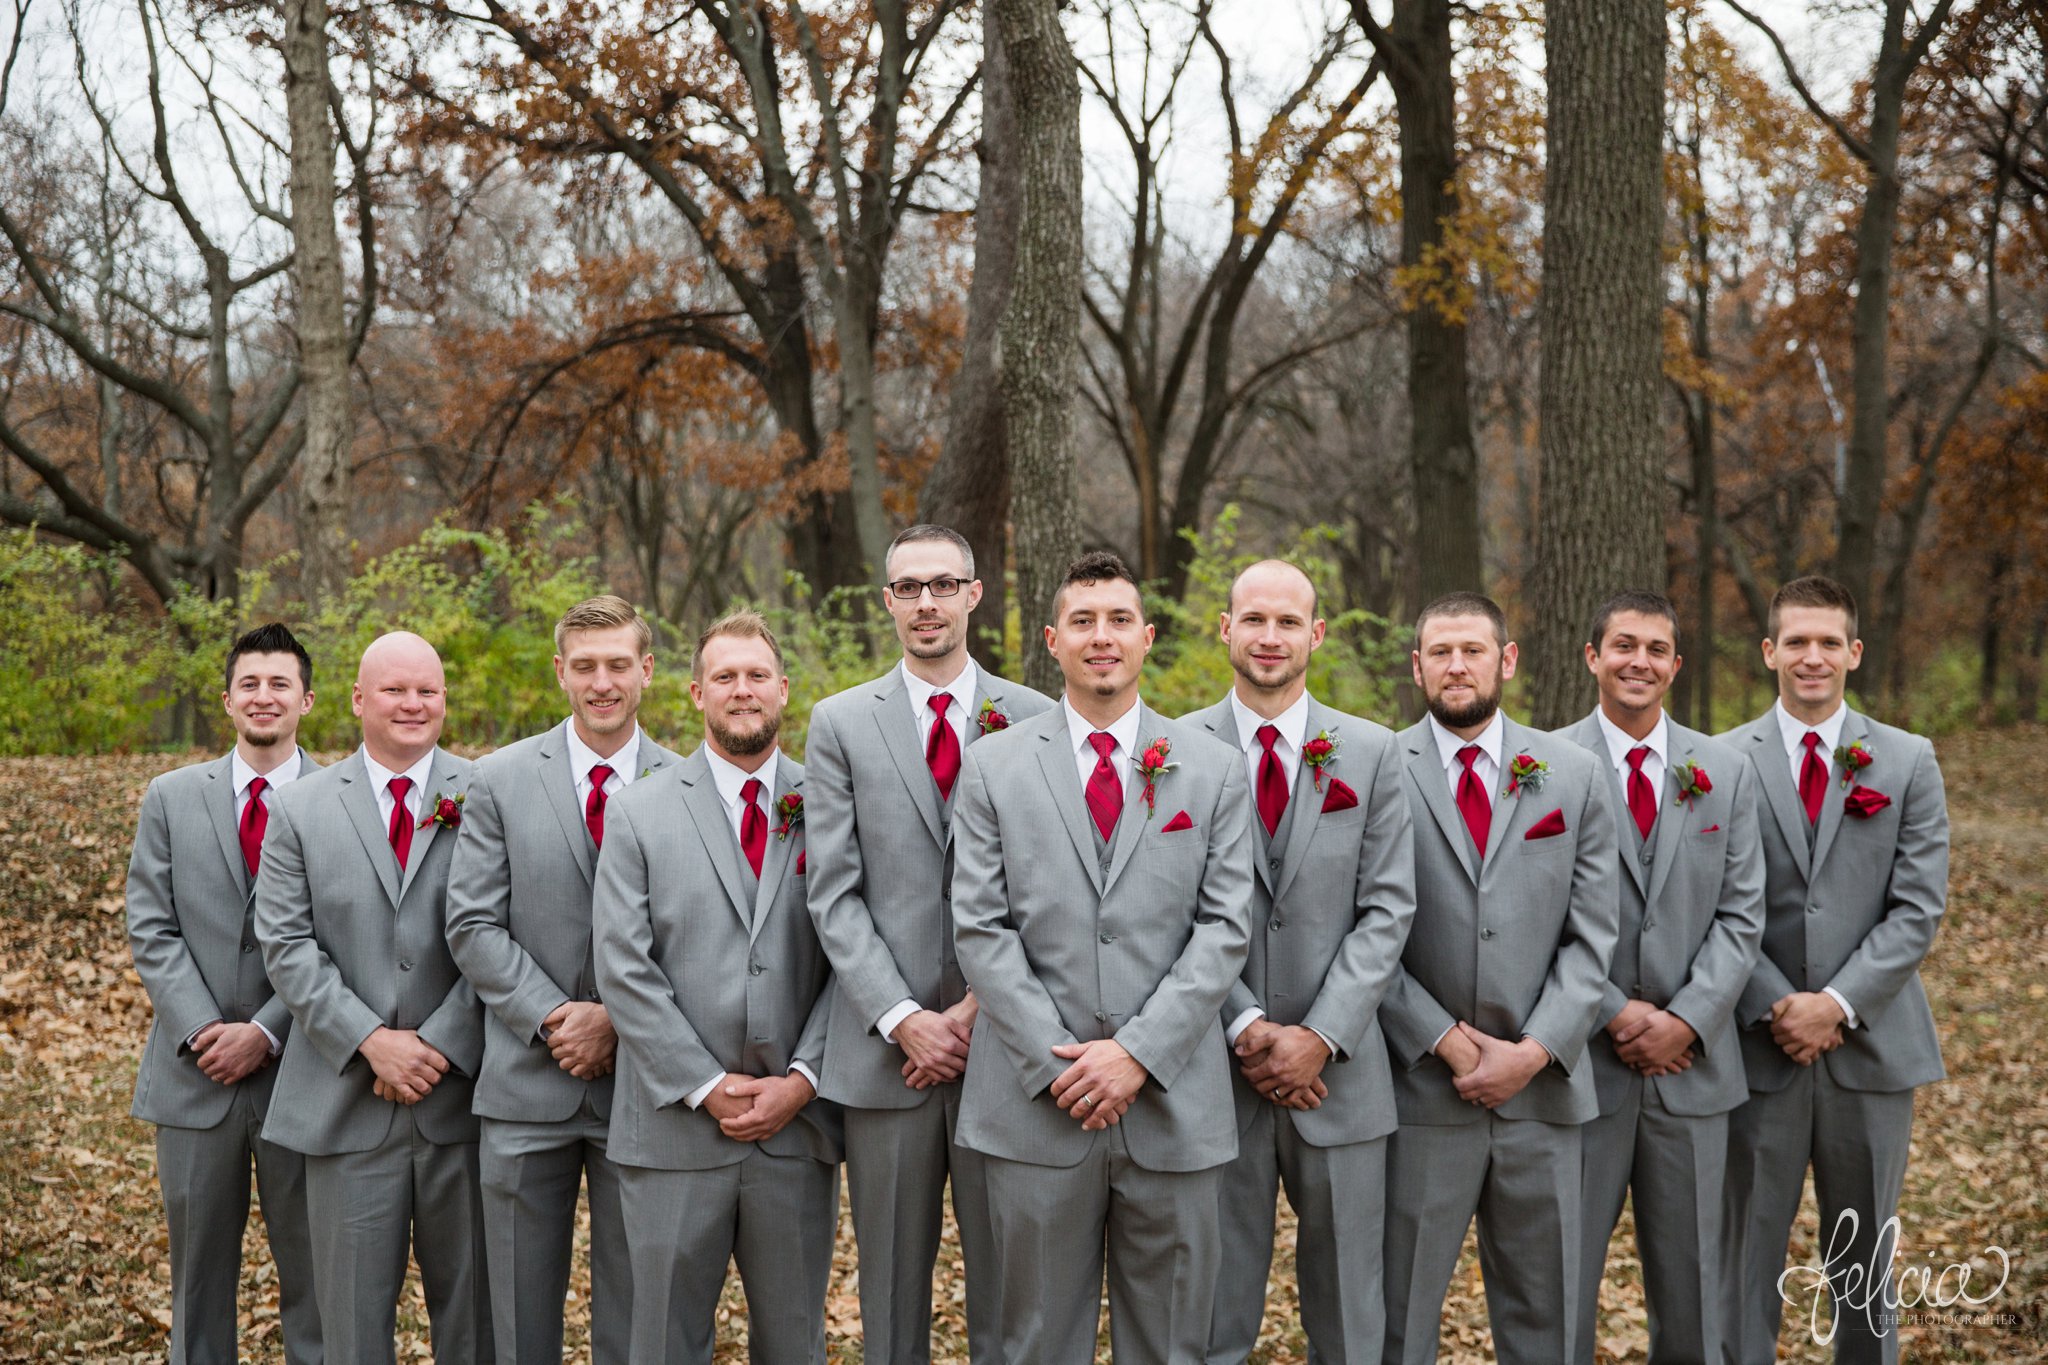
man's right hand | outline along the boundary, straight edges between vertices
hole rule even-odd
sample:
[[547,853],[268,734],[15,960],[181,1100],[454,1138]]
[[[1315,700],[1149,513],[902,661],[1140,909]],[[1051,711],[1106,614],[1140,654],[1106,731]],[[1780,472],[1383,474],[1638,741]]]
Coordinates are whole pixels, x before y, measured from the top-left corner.
[[754,1096],[751,1092],[735,1095],[727,1092],[737,1082],[759,1079],[743,1073],[727,1072],[701,1103],[700,1108],[722,1124],[726,1121],[746,1114],[754,1106]]
[[1458,1027],[1453,1027],[1442,1038],[1435,1049],[1436,1055],[1446,1062],[1455,1078],[1462,1079],[1477,1068],[1483,1058],[1478,1045]]
[[559,1067],[581,1080],[590,1081],[610,1073],[614,1069],[617,1037],[603,1004],[584,1001],[565,1001],[549,1014],[542,1023],[550,1050]]
[[369,1063],[382,1090],[379,1096],[410,1105],[425,1098],[449,1069],[448,1058],[422,1040],[415,1031],[378,1027],[359,1046],[359,1052]]
[[924,1089],[939,1083],[958,1080],[964,1072],[969,1048],[955,1021],[938,1012],[920,1009],[904,1018],[893,1030],[893,1040],[904,1052],[909,1063],[905,1070],[906,1083],[915,1089]]
[[1644,1000],[1630,998],[1606,1025],[1606,1030],[1616,1042],[1622,1041],[1623,1034],[1636,1024],[1656,1011],[1656,1007]]

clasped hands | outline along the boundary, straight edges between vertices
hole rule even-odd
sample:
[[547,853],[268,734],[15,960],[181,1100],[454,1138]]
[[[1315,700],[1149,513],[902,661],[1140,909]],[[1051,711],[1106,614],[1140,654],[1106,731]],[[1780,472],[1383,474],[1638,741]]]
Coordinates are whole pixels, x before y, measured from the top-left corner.
[[701,1107],[717,1119],[724,1135],[738,1142],[757,1142],[769,1139],[786,1126],[815,1094],[810,1082],[798,1071],[779,1077],[757,1077],[729,1071],[703,1100]]
[[907,1086],[918,1091],[960,1079],[966,1067],[978,1005],[971,992],[945,1011],[917,1010],[898,1023],[892,1033],[893,1042],[905,1052],[906,1060],[901,1070]]
[[1454,1077],[1454,1085],[1461,1099],[1493,1110],[1514,1097],[1550,1062],[1550,1053],[1541,1042],[1527,1037],[1513,1043],[1485,1033],[1460,1020],[1439,1041],[1434,1052],[1447,1063]]
[[1620,1061],[1647,1078],[1675,1074],[1689,1068],[1693,1063],[1692,1045],[1697,1041],[1697,1034],[1683,1019],[1644,1000],[1636,999],[1627,1002],[1606,1025]]
[[443,1054],[421,1039],[417,1031],[377,1027],[360,1045],[358,1051],[370,1065],[374,1073],[373,1092],[378,1098],[410,1106],[417,1103],[429,1094],[449,1069],[450,1064]]
[[1058,1107],[1079,1122],[1084,1131],[1099,1131],[1118,1123],[1149,1076],[1147,1069],[1111,1038],[1082,1043],[1060,1044],[1050,1048],[1053,1055],[1072,1063],[1051,1083],[1050,1090]]
[[1782,997],[1772,1005],[1770,1019],[1773,1041],[1797,1064],[1808,1067],[1821,1055],[1843,1045],[1846,1016],[1841,1006],[1833,997],[1823,992],[1795,992]]
[[200,1030],[191,1040],[190,1049],[196,1056],[199,1069],[209,1079],[223,1085],[236,1084],[266,1064],[271,1058],[269,1038],[258,1024],[215,1021]]
[[617,1037],[604,1006],[595,1002],[565,1001],[545,1017],[541,1027],[548,1047],[558,1066],[580,1080],[590,1081],[611,1073],[615,1066]]
[[1283,1026],[1263,1017],[1252,1020],[1239,1034],[1233,1050],[1239,1059],[1241,1073],[1257,1094],[1275,1104],[1297,1110],[1317,1109],[1329,1092],[1320,1074],[1333,1055],[1321,1036],[1305,1026]]

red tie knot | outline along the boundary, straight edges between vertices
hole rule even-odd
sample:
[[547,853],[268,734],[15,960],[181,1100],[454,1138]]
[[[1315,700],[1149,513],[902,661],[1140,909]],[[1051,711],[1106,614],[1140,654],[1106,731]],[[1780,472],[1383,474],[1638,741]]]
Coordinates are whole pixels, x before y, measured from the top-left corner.
[[1645,745],[1639,745],[1629,751],[1626,760],[1632,772],[1640,773],[1644,763],[1652,751]]
[[401,776],[391,778],[387,787],[396,804],[403,805],[412,787],[412,782],[410,778]]
[[763,785],[758,778],[749,778],[742,787],[741,796],[743,804],[751,806],[756,804]]
[[951,694],[944,692],[935,692],[928,700],[928,705],[938,717],[943,718],[952,700]]
[[1260,726],[1256,733],[1256,738],[1263,747],[1265,752],[1269,754],[1273,753],[1280,736],[1276,726],[1269,723]]
[[1089,741],[1102,761],[1107,762],[1111,757],[1116,747],[1115,737],[1107,732],[1094,732],[1089,737]]
[[1823,743],[1821,736],[1815,731],[1808,731],[1803,738],[1802,743],[1809,754],[1817,753]]
[[593,791],[602,793],[606,784],[616,773],[608,764],[600,763],[592,766],[588,773],[589,781]]
[[1467,773],[1472,773],[1476,762],[1484,750],[1475,744],[1462,747],[1458,752],[1457,756]]
[[268,788],[267,780],[262,775],[253,778],[248,785],[247,792],[248,798],[252,801],[258,800]]

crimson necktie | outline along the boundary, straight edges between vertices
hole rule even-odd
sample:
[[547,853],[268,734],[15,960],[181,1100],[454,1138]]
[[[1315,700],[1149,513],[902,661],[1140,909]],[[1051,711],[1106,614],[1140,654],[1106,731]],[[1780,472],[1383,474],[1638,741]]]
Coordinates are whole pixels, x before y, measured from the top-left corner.
[[1632,749],[1626,757],[1630,772],[1627,784],[1628,806],[1642,837],[1648,840],[1656,817],[1656,799],[1650,783],[1642,771],[1643,764],[1651,752],[1648,746],[1640,745]]
[[756,878],[760,877],[765,855],[767,828],[766,817],[757,800],[763,786],[759,779],[749,778],[743,786],[741,795],[744,806],[740,829],[740,840],[743,851]]
[[1474,764],[1483,751],[1476,745],[1466,745],[1456,754],[1464,768],[1456,794],[1456,803],[1463,816],[1468,829],[1482,858],[1485,854],[1490,830],[1491,808],[1486,792],[1476,773]]
[[948,801],[961,767],[961,749],[959,739],[946,719],[946,712],[952,699],[949,693],[938,692],[929,697],[928,705],[935,714],[926,748],[927,761],[938,788],[942,801]]
[[1281,736],[1273,724],[1259,726],[1255,736],[1264,749],[1257,771],[1256,802],[1259,815],[1269,837],[1273,837],[1284,814],[1289,795],[1286,779],[1274,747]]
[[601,849],[604,827],[604,814],[607,800],[605,785],[615,773],[607,764],[599,763],[589,770],[590,791],[585,808],[585,823],[596,846]]
[[268,785],[265,778],[257,775],[250,783],[247,789],[248,800],[239,825],[239,837],[247,871],[252,879],[259,871],[261,845],[267,825],[267,807],[261,798]]
[[1088,808],[1097,828],[1105,840],[1110,839],[1117,823],[1123,801],[1122,785],[1110,758],[1116,746],[1115,737],[1105,732],[1097,732],[1088,737],[1097,752],[1098,760],[1087,782],[1085,793]]
[[409,778],[401,776],[390,779],[388,789],[394,802],[389,831],[389,838],[401,872],[406,868],[413,837],[414,825],[405,803],[412,784]]
[[1825,795],[1828,778],[1827,764],[1820,756],[1821,738],[1817,732],[1809,731],[1802,741],[1806,750],[1800,774],[1799,792],[1809,824],[1817,823]]

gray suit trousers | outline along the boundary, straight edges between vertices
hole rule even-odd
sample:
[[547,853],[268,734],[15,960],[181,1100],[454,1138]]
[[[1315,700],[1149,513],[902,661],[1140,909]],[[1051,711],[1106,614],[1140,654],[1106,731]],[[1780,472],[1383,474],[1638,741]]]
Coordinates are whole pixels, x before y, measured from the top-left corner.
[[988,1188],[1003,1280],[1002,1342],[1007,1365],[1093,1365],[1106,1254],[1112,1354],[1119,1365],[1188,1365],[1203,1358],[1220,1260],[1218,1192],[1223,1165],[1190,1172],[1160,1172],[1139,1167],[1129,1158],[1120,1126],[1099,1133],[1088,1155],[1072,1167],[1053,1167],[988,1157]]
[[[1824,1258],[1831,1291],[1840,1305],[1833,1316],[1835,1359],[1842,1365],[1891,1365],[1899,1359],[1896,1278],[1889,1275],[1879,1284],[1870,1267],[1889,1270],[1897,1240],[1883,1233],[1901,1195],[1912,1125],[1913,1091],[1851,1091],[1835,1084],[1824,1060],[1801,1070],[1782,1090],[1755,1092],[1730,1117],[1724,1280],[1728,1349],[1733,1365],[1767,1365],[1774,1360],[1784,1305],[1778,1284],[1810,1161],[1820,1217],[1814,1265]],[[1816,1302],[1819,1291],[1812,1275],[1795,1275],[1785,1286],[1796,1299],[1797,1332],[1828,1329]],[[1842,1218],[1853,1211],[1857,1223],[1853,1237]]]
[[843,1109],[847,1188],[861,1265],[860,1287],[864,1361],[871,1365],[927,1365],[931,1358],[932,1277],[941,1235],[944,1196],[949,1176],[966,1280],[966,1307],[971,1365],[1001,1365],[1000,1291],[986,1184],[986,1157],[955,1142],[960,1089],[956,1082],[916,1107],[905,1109]]
[[328,1361],[338,1365],[391,1365],[395,1360],[396,1306],[404,1285],[409,1250],[417,1257],[429,1319],[434,1359],[446,1365],[471,1365],[494,1358],[475,1143],[435,1144],[420,1134],[411,1109],[394,1115],[387,1140],[370,1150],[305,1158],[308,1211],[312,1227],[315,1275]]
[[1240,1156],[1224,1170],[1220,1190],[1222,1257],[1206,1360],[1212,1365],[1243,1365],[1256,1343],[1263,1318],[1276,1219],[1276,1197],[1282,1185],[1297,1216],[1296,1272],[1301,1318],[1313,1361],[1330,1365],[1378,1365],[1385,1329],[1382,1247],[1386,1197],[1387,1138],[1320,1148],[1306,1143],[1274,1104],[1261,1103],[1249,1130],[1240,1134]]
[[837,1219],[837,1167],[805,1156],[776,1156],[756,1146],[739,1162],[697,1171],[620,1165],[626,1233],[635,1278],[631,1354],[634,1365],[711,1365],[717,1313],[728,1265],[736,1262],[747,1301],[749,1356],[754,1365],[825,1365],[824,1302],[829,1283]]
[[1632,1075],[1619,1108],[1585,1124],[1582,1130],[1585,1217],[1578,1305],[1577,1360],[1591,1365],[1595,1357],[1599,1293],[1611,1236],[1627,1197],[1633,1196],[1636,1236],[1648,1304],[1651,1365],[1720,1365],[1723,1336],[1721,1284],[1722,1194],[1728,1147],[1728,1114],[1689,1116],[1671,1114],[1639,1075]]
[[581,1113],[559,1123],[523,1123],[484,1118],[480,1143],[480,1181],[498,1365],[531,1365],[562,1360],[563,1318],[571,1266],[578,1192],[588,1178],[591,1242],[590,1358],[594,1365],[623,1365],[627,1361],[631,1318],[631,1264],[627,1257],[617,1168],[606,1155],[608,1121],[591,1113],[587,1100]]
[[1387,1336],[1383,1359],[1393,1365],[1429,1365],[1437,1359],[1442,1305],[1474,1214],[1494,1348],[1500,1365],[1551,1365],[1575,1359],[1573,1305],[1577,1290],[1581,1231],[1581,1127],[1488,1115],[1475,1123],[1440,1125],[1402,1125],[1390,1139],[1387,1181],[1392,1192],[1386,1219]]
[[299,1153],[260,1139],[263,1118],[248,1087],[239,1087],[227,1115],[211,1129],[158,1125],[156,1145],[157,1162],[169,1233],[174,1322],[168,1356],[173,1365],[234,1365],[238,1360],[237,1301],[253,1159],[260,1203],[280,1286],[283,1345],[288,1365],[318,1365],[324,1357],[307,1217],[304,1160]]

